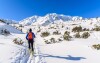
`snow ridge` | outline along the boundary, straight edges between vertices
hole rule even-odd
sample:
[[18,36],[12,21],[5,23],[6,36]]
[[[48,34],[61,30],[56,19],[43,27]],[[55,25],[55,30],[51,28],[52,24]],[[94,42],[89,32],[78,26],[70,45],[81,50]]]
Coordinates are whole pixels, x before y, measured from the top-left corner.
[[12,24],[19,23],[17,21],[8,19],[4,19],[0,18],[0,22]]
[[37,24],[44,25],[44,26],[49,24],[50,23],[54,23],[56,21],[60,20],[65,21],[69,21],[82,20],[82,17],[76,16],[69,16],[61,14],[51,13],[48,14],[44,16],[34,16],[24,19],[19,22],[19,24],[28,25],[32,25]]

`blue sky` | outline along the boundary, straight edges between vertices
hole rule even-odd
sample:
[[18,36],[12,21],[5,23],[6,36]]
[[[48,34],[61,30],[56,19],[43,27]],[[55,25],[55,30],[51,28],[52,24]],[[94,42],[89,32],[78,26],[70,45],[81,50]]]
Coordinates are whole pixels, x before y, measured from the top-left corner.
[[62,14],[74,16],[80,16],[89,18],[92,17],[96,17],[100,16],[100,0],[0,0],[0,18],[9,19],[18,20],[18,21],[23,19],[27,17],[33,16],[34,15],[38,15],[43,16],[47,14],[48,13],[53,13]]

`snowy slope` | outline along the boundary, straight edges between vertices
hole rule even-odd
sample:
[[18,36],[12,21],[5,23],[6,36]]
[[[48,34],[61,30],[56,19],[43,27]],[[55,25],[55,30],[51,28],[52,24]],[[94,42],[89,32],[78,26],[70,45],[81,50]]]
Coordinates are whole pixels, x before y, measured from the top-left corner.
[[16,29],[12,26],[8,25],[4,23],[0,23],[0,31],[1,33],[1,29],[6,29],[11,33],[22,33],[22,32]]
[[100,54],[99,55],[100,51],[99,52],[92,49],[91,48],[91,47],[86,46],[88,45],[76,44],[74,42],[78,43],[76,42],[78,41],[74,41],[70,43],[63,42],[65,43],[56,44],[50,45],[40,46],[42,47],[40,47],[42,52],[41,53],[42,57],[46,59],[43,60],[47,63],[99,63],[100,61],[99,62]]
[[0,23],[0,31],[1,33],[1,29],[8,29],[6,30],[10,31],[11,35],[5,36],[6,35],[1,35],[0,33],[0,52],[1,50],[0,55],[0,63],[25,63],[26,62],[29,55],[28,51],[27,50],[27,43],[26,45],[25,40],[23,40],[24,42],[24,44],[20,46],[21,45],[14,44],[13,40],[16,38],[18,38],[18,37],[22,39],[25,39],[26,38],[22,36],[25,36],[25,34],[21,34],[23,33],[13,27],[9,25],[7,25],[4,23]]
[[26,39],[24,38],[21,36],[25,36],[26,35],[20,34],[21,35],[15,34],[12,35],[6,36],[0,35],[0,52],[1,50],[0,55],[0,63],[25,63],[27,60],[29,56],[29,54],[27,50],[27,46],[26,45],[28,44],[23,44],[23,46],[21,45],[14,44],[13,41],[14,38],[20,37],[21,38],[21,37],[23,38],[22,39]]
[[1,19],[0,17],[0,22],[2,22],[12,24],[19,23],[17,21],[13,20],[5,19]]
[[[36,44],[39,44],[35,46],[39,47],[38,48],[39,52],[39,56],[40,60],[44,62],[45,63],[100,63],[99,59],[100,57],[100,50],[98,50],[98,51],[92,48],[92,45],[95,44],[100,44],[100,32],[95,32],[91,33],[91,36],[87,39],[75,39],[71,41],[64,41],[60,43],[50,44],[44,44],[42,40],[45,39],[43,38],[39,39],[41,38],[38,36],[36,36],[40,38],[37,38],[36,40]],[[55,38],[57,37],[59,36],[55,36]],[[46,38],[46,39],[50,39],[48,38]]]

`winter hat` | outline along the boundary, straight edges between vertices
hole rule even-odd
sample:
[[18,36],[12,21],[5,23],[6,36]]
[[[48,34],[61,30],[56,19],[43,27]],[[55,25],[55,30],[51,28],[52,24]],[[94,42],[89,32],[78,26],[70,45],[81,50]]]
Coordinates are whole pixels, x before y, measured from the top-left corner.
[[32,32],[32,29],[30,27],[29,32]]

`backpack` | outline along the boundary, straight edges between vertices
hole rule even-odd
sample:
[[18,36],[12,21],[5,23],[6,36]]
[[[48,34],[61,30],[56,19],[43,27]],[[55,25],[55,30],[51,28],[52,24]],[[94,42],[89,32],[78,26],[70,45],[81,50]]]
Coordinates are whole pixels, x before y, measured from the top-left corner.
[[28,39],[33,39],[33,35],[32,32],[29,32],[28,35]]

